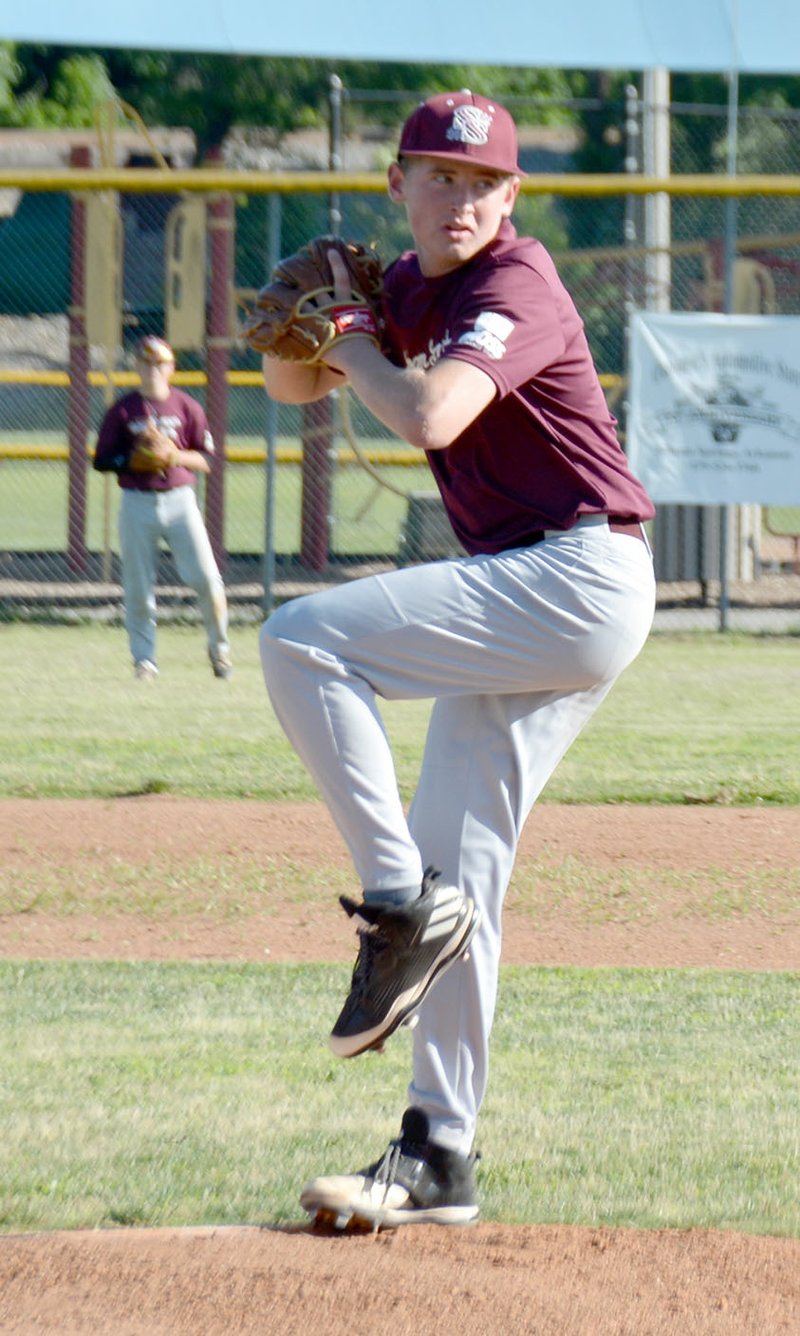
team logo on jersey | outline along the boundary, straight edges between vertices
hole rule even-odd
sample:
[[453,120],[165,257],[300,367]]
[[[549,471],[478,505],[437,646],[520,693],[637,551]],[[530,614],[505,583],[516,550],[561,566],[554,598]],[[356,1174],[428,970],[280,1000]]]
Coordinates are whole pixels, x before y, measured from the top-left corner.
[[493,360],[500,360],[506,353],[506,342],[514,328],[514,322],[505,316],[495,312],[481,312],[475,320],[474,327],[461,335],[457,344],[471,347],[482,351]]
[[437,364],[452,342],[452,336],[448,330],[438,342],[429,339],[427,348],[421,352],[413,356],[405,354],[406,365],[412,367],[425,370]]
[[177,440],[181,423],[180,417],[176,415],[162,416],[156,413],[152,413],[140,418],[132,418],[129,423],[130,431],[134,434],[138,434],[146,430],[149,426],[154,425],[164,434],[173,440]]
[[461,105],[454,110],[452,122],[446,133],[446,138],[452,141],[475,145],[484,145],[488,143],[493,117],[483,109],[472,105]]

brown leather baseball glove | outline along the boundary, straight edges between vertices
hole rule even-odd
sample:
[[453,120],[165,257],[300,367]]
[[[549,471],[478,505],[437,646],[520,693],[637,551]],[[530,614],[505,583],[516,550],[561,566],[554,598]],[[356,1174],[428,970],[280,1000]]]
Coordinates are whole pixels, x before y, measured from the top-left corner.
[[[382,267],[377,253],[369,247],[330,236],[321,236],[311,241],[294,254],[280,261],[273,271],[270,281],[259,293],[252,311],[241,329],[241,335],[256,351],[289,361],[312,363],[320,361],[334,342],[359,335],[367,335],[379,344]],[[337,298],[328,256],[330,249],[337,250],[347,267],[350,289],[347,299]]]
[[164,471],[175,463],[179,452],[173,441],[159,429],[156,423],[151,419],[137,436],[135,445],[128,459],[127,467],[129,471],[136,473],[155,473]]

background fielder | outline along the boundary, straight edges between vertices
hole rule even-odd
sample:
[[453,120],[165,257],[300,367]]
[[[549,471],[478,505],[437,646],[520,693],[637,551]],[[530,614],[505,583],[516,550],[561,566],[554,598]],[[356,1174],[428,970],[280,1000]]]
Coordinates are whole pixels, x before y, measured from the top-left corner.
[[[382,345],[370,334],[334,343],[314,366],[265,355],[266,389],[285,403],[315,400],[347,381],[369,409],[396,434],[424,450],[466,557],[377,575],[284,605],[265,624],[261,647],[266,683],[281,724],[314,776],[350,849],[365,894],[362,905],[344,904],[367,921],[349,998],[332,1034],[334,1050],[347,1056],[379,1045],[403,1014],[418,1007],[409,1101],[400,1136],[383,1158],[359,1172],[315,1179],[300,1197],[307,1210],[392,1225],[413,1221],[466,1223],[478,1214],[471,1149],[485,1088],[501,946],[501,909],[523,824],[553,769],[648,635],[656,600],[652,560],[641,526],[655,508],[626,465],[575,307],[541,243],[518,237],[510,221],[519,186],[515,127],[507,111],[488,99],[465,92],[441,95],[421,105],[403,126],[398,159],[388,170],[389,196],[405,208],[416,245],[385,272]],[[375,698],[434,698],[420,779],[407,820]],[[340,298],[347,298],[344,267],[331,255]],[[427,864],[443,870],[443,885],[422,874]]]
[[214,446],[204,409],[194,398],[170,385],[176,362],[170,345],[157,336],[145,336],[136,346],[135,363],[142,387],[112,404],[100,425],[94,461],[95,470],[116,473],[122,493],[119,523],[126,624],[136,677],[143,681],[157,676],[155,587],[160,540],[164,539],[170,547],[180,579],[196,592],[207,635],[208,652],[215,677],[231,677],[227,598],[195,494],[195,474],[209,472]]

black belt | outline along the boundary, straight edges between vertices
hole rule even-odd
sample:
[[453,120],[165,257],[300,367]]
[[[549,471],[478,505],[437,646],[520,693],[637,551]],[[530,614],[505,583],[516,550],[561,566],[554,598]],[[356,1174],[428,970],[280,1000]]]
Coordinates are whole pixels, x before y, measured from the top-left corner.
[[[637,521],[629,521],[608,516],[608,527],[612,532],[625,534],[636,538],[643,542],[645,538],[641,522]],[[543,541],[548,537],[555,536],[555,530],[539,530],[532,533],[520,546],[527,546],[534,545]],[[562,531],[557,532],[566,534],[570,532],[571,528],[566,528]]]
[[645,538],[641,523],[638,521],[626,521],[614,519],[609,517],[608,525],[609,529],[613,532],[625,534],[635,537],[644,542]]

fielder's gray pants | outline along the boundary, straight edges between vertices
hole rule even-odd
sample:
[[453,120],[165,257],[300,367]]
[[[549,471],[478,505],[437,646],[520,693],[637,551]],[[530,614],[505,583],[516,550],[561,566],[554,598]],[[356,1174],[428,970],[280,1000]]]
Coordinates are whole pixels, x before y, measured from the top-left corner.
[[[636,537],[611,532],[603,518],[595,517],[527,549],[406,568],[283,604],[266,622],[260,639],[265,680],[279,721],[312,774],[348,846],[362,885],[375,890],[419,884],[424,866],[432,864],[480,905],[483,920],[466,960],[444,973],[423,1004],[414,1037],[413,1074],[408,1100],[428,1112],[434,1141],[464,1153],[470,1149],[487,1080],[489,1036],[494,1016],[501,943],[501,910],[524,821],[555,767],[620,674],[641,650],[651,625],[656,597],[650,548]],[[418,785],[408,820],[400,803],[392,756],[375,699],[435,698]]]
[[156,663],[156,578],[160,539],[164,539],[170,548],[180,580],[195,592],[205,627],[210,653],[228,650],[228,612],[224,586],[193,488],[187,485],[161,492],[147,492],[124,489],[121,495],[119,523],[126,625],[132,657],[135,663],[146,660]]

